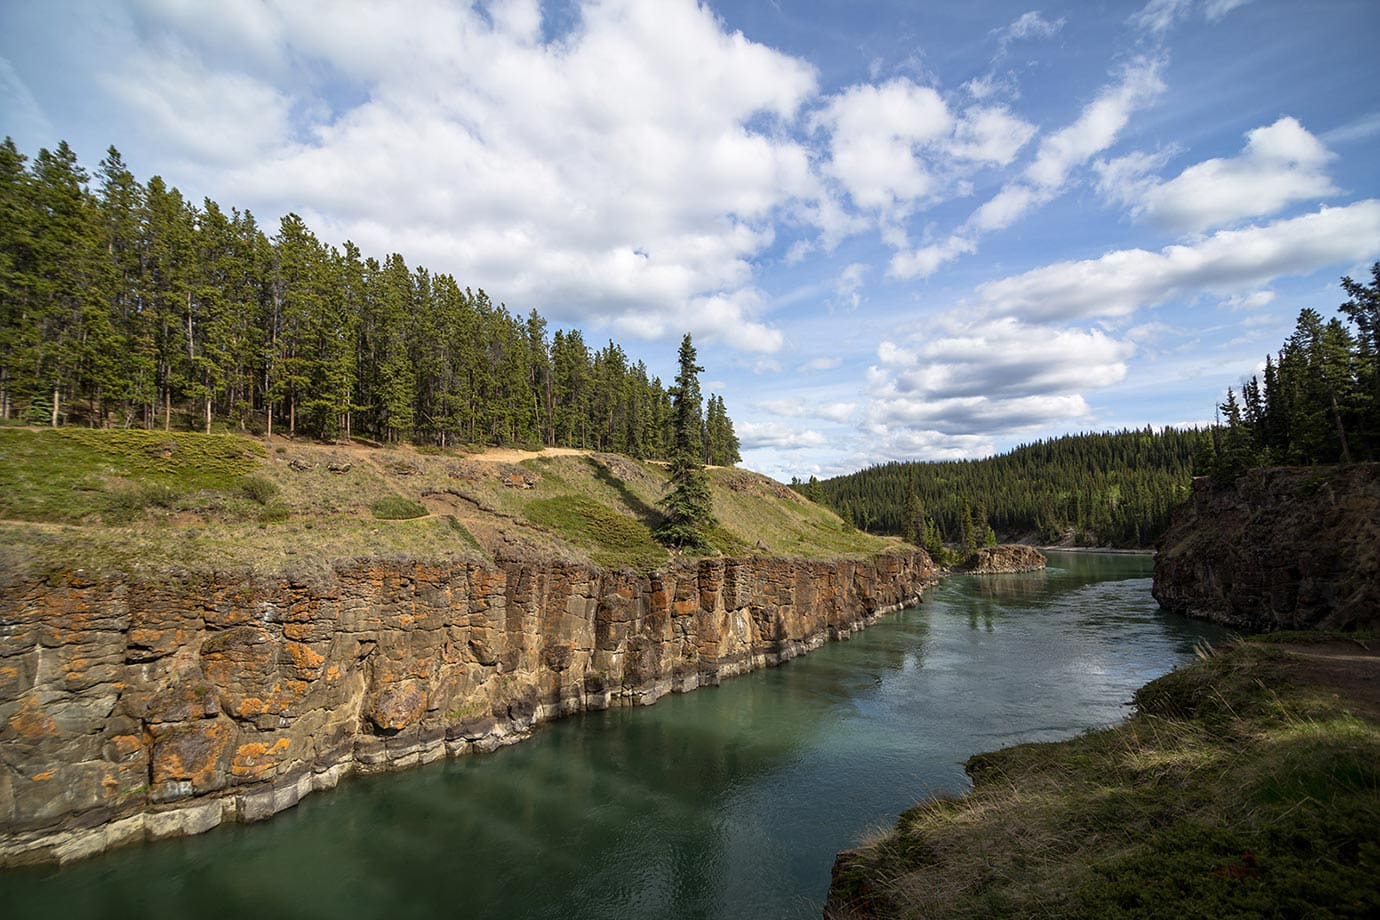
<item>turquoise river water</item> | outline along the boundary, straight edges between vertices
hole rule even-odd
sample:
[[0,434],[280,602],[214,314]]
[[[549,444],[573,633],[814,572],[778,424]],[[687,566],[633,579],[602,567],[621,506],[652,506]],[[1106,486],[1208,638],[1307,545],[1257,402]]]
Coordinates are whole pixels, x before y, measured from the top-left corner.
[[529,741],[486,755],[446,761],[408,772],[350,779],[261,825],[226,825],[202,836],[125,848],[70,867],[0,871],[0,914],[8,918],[400,918],[764,918],[820,916],[833,857],[931,792],[967,789],[962,762],[974,753],[1025,741],[1059,739],[1122,719],[1134,689],[1190,659],[1197,640],[1219,637],[1213,627],[1161,613],[1150,595],[1149,557],[1052,553],[1047,571],[1022,575],[950,578],[926,594],[921,605],[889,617],[847,642],[834,643],[792,662],[642,708],[583,715],[540,727]]

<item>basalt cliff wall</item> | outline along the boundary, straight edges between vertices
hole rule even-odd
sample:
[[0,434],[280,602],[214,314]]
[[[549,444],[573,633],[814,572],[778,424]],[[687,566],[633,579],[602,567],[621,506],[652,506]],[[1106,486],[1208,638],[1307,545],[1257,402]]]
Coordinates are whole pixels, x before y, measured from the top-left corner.
[[908,550],[853,562],[755,558],[686,562],[649,575],[551,563],[443,564],[359,563],[316,582],[205,577],[145,582],[127,576],[91,579],[72,573],[0,588],[0,865],[79,859],[124,842],[205,831],[223,822],[262,820],[352,772],[407,768],[449,755],[483,752],[525,737],[538,722],[585,710],[640,704],[792,658],[916,600],[936,575],[925,552]]
[[1191,497],[1177,512],[1157,548],[1153,594],[1164,608],[1251,632],[1293,629],[1362,630],[1380,628],[1380,464],[1365,463],[1334,467],[1270,468],[1249,471],[1230,484],[1215,484],[1205,477],[1195,480]]

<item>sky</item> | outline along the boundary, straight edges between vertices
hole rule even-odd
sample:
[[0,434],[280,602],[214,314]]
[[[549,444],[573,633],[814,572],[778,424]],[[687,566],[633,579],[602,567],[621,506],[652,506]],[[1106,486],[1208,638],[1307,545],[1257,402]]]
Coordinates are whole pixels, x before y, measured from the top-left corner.
[[1120,2],[837,0],[533,0],[356,2],[335,0],[0,0],[0,130],[30,156],[65,139],[91,171],[113,144],[141,179],[159,174],[191,199],[251,210],[270,232],[285,213],[299,213],[322,240],[446,273],[522,314],[535,307],[556,327],[581,328],[592,346],[613,339],[669,382],[681,335],[694,335],[705,392],[723,395],[743,445],[744,465],[780,478],[836,475],[888,460],[975,458],[1062,433],[1209,422],[1227,387],[1256,372],[1307,306],[1333,316],[1344,273],[1361,279],[1380,256],[1380,9],[1377,0],[1159,0]]

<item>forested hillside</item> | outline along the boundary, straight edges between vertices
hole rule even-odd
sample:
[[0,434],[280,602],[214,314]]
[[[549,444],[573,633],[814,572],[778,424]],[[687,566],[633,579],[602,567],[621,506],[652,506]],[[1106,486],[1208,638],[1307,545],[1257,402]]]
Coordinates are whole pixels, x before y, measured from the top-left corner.
[[848,520],[871,532],[902,535],[931,547],[945,541],[971,548],[996,538],[1032,538],[1055,543],[1071,533],[1076,543],[1092,545],[1147,546],[1167,525],[1170,510],[1187,494],[1195,451],[1206,435],[1198,430],[1148,429],[1070,436],[1023,445],[1006,454],[981,460],[937,462],[892,462],[828,480],[794,484],[805,494],[826,502]]
[[1276,465],[1328,464],[1380,459],[1380,262],[1371,268],[1372,282],[1366,285],[1344,276],[1341,285],[1349,299],[1338,307],[1341,316],[1325,321],[1313,308],[1301,311],[1294,331],[1276,356],[1266,356],[1263,374],[1246,380],[1238,393],[1229,387],[1225,401],[1218,406],[1222,426],[1215,431],[1206,456],[1200,459],[1201,471],[1226,480],[1249,468]]
[[[209,198],[197,207],[157,177],[139,183],[113,147],[91,177],[65,142],[28,160],[8,137],[0,150],[0,417],[48,425],[217,428],[331,438],[354,435],[423,444],[492,443],[581,447],[651,458],[667,457],[671,446],[671,392],[616,343],[592,349],[578,330],[548,332],[547,321],[534,310],[523,317],[447,275],[409,266],[399,253],[377,261],[347,240],[340,249],[319,240],[299,216],[289,213],[270,237],[248,210],[224,209]],[[703,424],[704,461],[727,465],[739,460],[737,439],[722,399],[711,394]]]

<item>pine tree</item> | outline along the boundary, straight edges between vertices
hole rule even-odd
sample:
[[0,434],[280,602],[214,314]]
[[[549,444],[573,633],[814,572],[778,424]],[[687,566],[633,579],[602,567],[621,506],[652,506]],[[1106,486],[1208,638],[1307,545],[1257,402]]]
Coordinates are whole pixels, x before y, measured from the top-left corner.
[[904,541],[919,547],[923,542],[925,535],[925,518],[923,506],[913,476],[909,483],[901,534]]
[[704,370],[696,362],[697,355],[688,332],[683,338],[679,351],[679,370],[672,393],[674,442],[670,463],[669,493],[662,503],[667,518],[657,532],[658,538],[667,544],[698,552],[709,551],[707,532],[714,524],[709,478],[700,460],[701,400],[697,374]]

